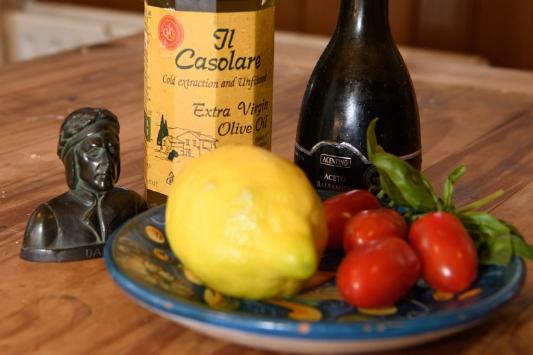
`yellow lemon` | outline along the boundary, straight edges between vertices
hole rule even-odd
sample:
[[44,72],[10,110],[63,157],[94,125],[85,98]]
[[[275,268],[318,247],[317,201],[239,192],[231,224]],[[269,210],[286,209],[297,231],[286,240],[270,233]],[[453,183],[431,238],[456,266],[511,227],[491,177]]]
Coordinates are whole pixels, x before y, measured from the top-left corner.
[[327,233],[324,212],[320,199],[301,170],[291,163],[263,149],[251,146],[225,146],[194,161],[177,176],[167,203],[166,216],[166,231],[171,248],[186,268],[207,286],[225,295],[253,299],[290,296],[298,292],[304,282],[314,275],[326,243]]

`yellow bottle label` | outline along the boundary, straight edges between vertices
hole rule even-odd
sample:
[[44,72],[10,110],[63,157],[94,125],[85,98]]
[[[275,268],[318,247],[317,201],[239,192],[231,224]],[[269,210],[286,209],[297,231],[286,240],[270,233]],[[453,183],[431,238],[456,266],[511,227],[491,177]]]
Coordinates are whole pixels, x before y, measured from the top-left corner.
[[270,149],[272,124],[273,57],[274,45],[274,7],[252,12],[217,13],[178,11],[145,5],[145,168],[146,188],[167,195],[175,177],[184,166],[193,160],[221,146],[229,144],[250,144]]

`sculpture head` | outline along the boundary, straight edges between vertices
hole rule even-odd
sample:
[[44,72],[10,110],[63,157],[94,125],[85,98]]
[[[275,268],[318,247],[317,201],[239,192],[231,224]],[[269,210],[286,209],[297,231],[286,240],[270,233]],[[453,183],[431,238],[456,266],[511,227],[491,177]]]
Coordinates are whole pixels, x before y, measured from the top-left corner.
[[58,155],[64,163],[68,186],[72,191],[82,186],[94,192],[103,192],[112,189],[119,178],[120,170],[119,124],[116,115],[105,109],[83,108],[73,112],[67,116],[61,127],[58,148]]

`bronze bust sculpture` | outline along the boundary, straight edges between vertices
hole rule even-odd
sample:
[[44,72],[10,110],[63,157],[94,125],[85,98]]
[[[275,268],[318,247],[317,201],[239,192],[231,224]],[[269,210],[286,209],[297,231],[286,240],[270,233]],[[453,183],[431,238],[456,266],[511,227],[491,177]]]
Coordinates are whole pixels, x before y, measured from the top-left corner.
[[120,172],[119,139],[119,124],[116,116],[108,110],[102,109],[85,108],[74,111],[67,116],[61,127],[57,154],[64,164],[69,191],[39,206],[32,214],[26,227],[21,253],[21,258],[32,261],[49,262],[56,262],[88,259],[102,256],[103,247],[108,236],[124,222],[147,208],[144,200],[135,192],[114,186],[118,180]]

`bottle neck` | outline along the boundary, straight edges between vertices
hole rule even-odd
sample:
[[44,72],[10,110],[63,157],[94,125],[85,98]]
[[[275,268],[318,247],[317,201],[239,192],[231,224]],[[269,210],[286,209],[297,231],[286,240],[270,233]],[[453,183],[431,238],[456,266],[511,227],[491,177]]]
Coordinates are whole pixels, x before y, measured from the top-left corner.
[[369,43],[387,41],[392,39],[389,21],[388,6],[388,0],[341,0],[340,12],[336,31],[336,35],[351,39],[355,39],[359,42],[367,42]]

